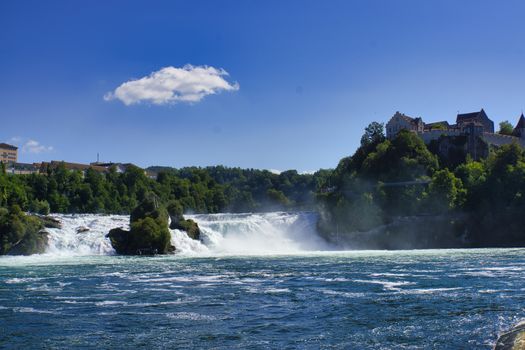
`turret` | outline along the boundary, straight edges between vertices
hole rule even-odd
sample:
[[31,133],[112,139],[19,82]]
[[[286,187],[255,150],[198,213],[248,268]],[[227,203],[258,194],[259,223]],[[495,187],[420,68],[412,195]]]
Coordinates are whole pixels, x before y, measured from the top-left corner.
[[520,138],[525,139],[525,118],[523,113],[522,113],[516,126],[513,131],[513,136],[519,137]]

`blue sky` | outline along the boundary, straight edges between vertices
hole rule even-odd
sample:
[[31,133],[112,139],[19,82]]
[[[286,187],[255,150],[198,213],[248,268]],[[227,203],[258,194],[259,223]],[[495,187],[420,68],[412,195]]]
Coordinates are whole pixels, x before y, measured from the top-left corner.
[[[431,121],[446,119],[453,122],[457,112],[476,111],[483,107],[496,124],[507,119],[514,124],[525,105],[525,3],[518,1],[267,1],[22,1],[0,1],[0,140],[16,143],[21,149],[19,161],[32,162],[51,159],[81,162],[96,161],[97,151],[103,161],[133,162],[139,165],[200,166],[223,164],[228,166],[307,171],[336,166],[339,159],[355,152],[364,127],[371,121],[387,121],[396,110]],[[124,83],[145,77],[165,67],[180,69],[188,64],[222,69],[230,75],[218,75],[231,89],[218,88],[190,103],[171,100],[159,102],[140,98],[128,105],[117,98],[103,99]]]

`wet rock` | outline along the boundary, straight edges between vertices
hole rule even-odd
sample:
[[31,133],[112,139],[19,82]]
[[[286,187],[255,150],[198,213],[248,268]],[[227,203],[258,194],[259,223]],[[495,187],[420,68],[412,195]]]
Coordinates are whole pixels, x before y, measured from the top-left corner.
[[40,230],[39,232],[26,234],[21,240],[17,242],[11,247],[7,253],[7,255],[25,255],[40,254],[45,252],[48,243],[49,237],[49,233],[44,230]]
[[174,251],[170,243],[171,235],[168,228],[168,214],[165,208],[159,203],[159,199],[153,194],[149,194],[132,212],[130,218],[130,231],[119,228],[111,229],[107,236],[110,240],[112,246],[118,254],[127,255],[145,255],[166,254]]
[[495,346],[494,345],[494,350],[525,350],[525,320],[516,325],[509,331],[501,335],[498,339]]
[[189,237],[195,240],[199,240],[200,238],[200,229],[197,223],[194,221],[190,219],[184,219],[177,222],[172,221],[170,225],[170,229],[176,229],[181,230],[186,232]]
[[39,216],[45,228],[55,228],[59,229],[63,227],[62,226],[61,222],[57,219],[50,216]]
[[13,205],[8,208],[0,208],[0,239],[0,255],[27,255],[44,253],[47,246],[49,235],[44,229],[44,224],[42,219],[38,216],[24,213],[18,205]]
[[81,226],[76,229],[77,234],[82,233],[84,233],[90,231],[90,229],[89,228],[84,226]]
[[177,201],[170,201],[167,206],[167,210],[171,221],[170,224],[170,229],[175,229],[185,231],[189,237],[195,240],[200,240],[200,229],[195,221],[188,219],[184,219],[183,212],[183,208],[181,204]]

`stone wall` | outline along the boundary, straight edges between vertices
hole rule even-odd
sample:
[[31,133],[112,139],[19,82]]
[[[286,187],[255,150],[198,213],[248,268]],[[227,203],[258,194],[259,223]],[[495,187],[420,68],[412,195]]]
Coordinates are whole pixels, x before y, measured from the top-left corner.
[[442,135],[447,136],[460,136],[461,132],[458,130],[452,129],[448,129],[450,130],[435,130],[425,131],[421,133],[418,133],[418,134],[424,142],[426,144],[430,143],[433,140],[438,140]]
[[490,145],[499,146],[497,147],[508,144],[512,144],[513,142],[517,142],[520,146],[525,147],[525,139],[519,138],[514,136],[504,135],[493,133],[483,133],[482,138],[482,139]]

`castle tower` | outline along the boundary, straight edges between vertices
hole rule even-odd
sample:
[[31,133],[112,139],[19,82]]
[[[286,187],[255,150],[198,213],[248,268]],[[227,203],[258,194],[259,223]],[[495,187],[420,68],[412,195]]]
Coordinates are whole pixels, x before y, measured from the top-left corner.
[[522,113],[516,126],[513,131],[513,135],[522,139],[525,139],[525,118],[523,113]]

